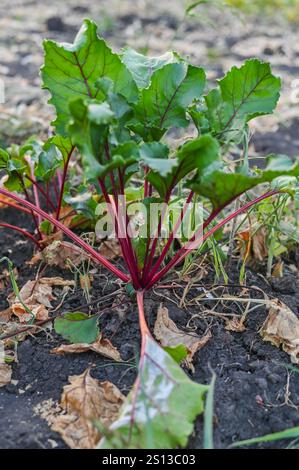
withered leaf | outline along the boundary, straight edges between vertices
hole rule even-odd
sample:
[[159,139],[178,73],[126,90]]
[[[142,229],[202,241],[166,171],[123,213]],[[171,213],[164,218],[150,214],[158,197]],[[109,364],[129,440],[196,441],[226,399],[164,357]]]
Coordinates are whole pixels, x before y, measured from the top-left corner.
[[64,387],[61,399],[61,406],[64,412],[56,417],[52,425],[52,429],[60,434],[69,447],[77,449],[91,449],[95,447],[99,441],[101,437],[99,430],[94,425],[94,421],[99,420],[105,427],[109,427],[116,419],[120,408],[123,403],[125,398],[115,385],[107,381],[101,382],[91,377],[89,367],[83,374],[69,377],[69,384]]
[[[59,231],[56,232],[51,234],[52,235],[44,236],[43,240],[40,241],[40,245],[42,249],[44,249],[48,246],[50,246],[53,242],[58,241],[62,241],[64,236],[63,232]],[[32,265],[36,264],[36,263],[41,261],[41,253],[37,252],[29,262],[27,260],[27,264]]]
[[8,308],[0,312],[0,323],[5,323],[9,322],[13,313],[11,309],[12,308]]
[[120,256],[121,256],[122,252],[119,244],[117,240],[110,239],[112,240],[103,241],[100,246],[99,251],[99,253],[107,259],[111,260]]
[[299,319],[291,309],[278,299],[268,300],[267,307],[269,310],[268,316],[265,321],[260,331],[263,340],[269,341],[277,347],[282,346],[282,349],[289,354],[293,363],[299,363]]
[[281,262],[277,262],[273,267],[271,275],[276,278],[281,278],[283,277],[284,267],[284,263],[283,261]]
[[[64,226],[69,227],[71,226],[72,220],[74,217],[75,212],[74,211],[70,206],[62,206],[60,210],[60,215],[59,219],[62,223],[63,221]],[[55,215],[54,213],[53,215]]]
[[48,318],[48,312],[47,308],[43,305],[39,304],[35,305],[30,304],[26,304],[27,308],[32,312],[30,313],[28,312],[21,303],[15,303],[11,306],[11,310],[14,315],[18,317],[19,321],[22,323],[26,323],[32,319],[32,314],[36,320],[39,321],[47,320]]
[[119,352],[111,343],[107,338],[105,338],[100,334],[95,342],[90,344],[84,343],[79,343],[66,345],[62,345],[53,349],[51,352],[58,354],[73,353],[80,353],[88,351],[93,351],[113,360],[120,362],[122,359]]
[[[0,275],[0,290],[6,288],[10,285],[10,273],[8,269],[4,269]],[[14,277],[17,281],[18,277],[18,272],[17,268],[15,268],[14,267],[13,272]]]
[[13,294],[8,297],[12,313],[18,317],[20,322],[27,322],[32,319],[32,315],[25,309],[24,304],[26,306],[37,320],[46,320],[48,317],[48,309],[52,307],[51,302],[54,298],[52,294],[52,287],[47,284],[43,284],[38,280],[34,280],[32,281],[27,281],[25,285],[21,289],[19,295],[23,303]]
[[239,247],[243,259],[248,261],[255,260],[261,262],[268,256],[268,249],[266,245],[266,235],[267,237],[266,231],[263,227],[252,234],[250,230],[246,230],[237,234],[239,241]]
[[179,329],[176,325],[170,318],[168,314],[168,309],[161,304],[158,309],[157,317],[154,328],[154,333],[156,337],[164,347],[175,347],[181,344],[185,346],[188,352],[187,356],[184,360],[185,365],[191,370],[194,371],[194,367],[192,362],[194,354],[206,344],[212,336],[210,331],[202,337],[200,337],[193,333],[189,334]]

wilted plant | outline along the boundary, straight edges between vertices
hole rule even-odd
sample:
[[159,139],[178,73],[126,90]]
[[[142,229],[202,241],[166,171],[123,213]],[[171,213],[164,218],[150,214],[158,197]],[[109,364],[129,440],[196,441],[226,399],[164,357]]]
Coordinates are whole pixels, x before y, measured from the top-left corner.
[[[6,170],[8,176],[0,193],[6,198],[7,204],[33,215],[37,234],[23,233],[39,245],[47,222],[47,232],[59,230],[124,282],[131,285],[136,293],[142,342],[138,377],[119,420],[115,422],[101,445],[119,447],[172,447],[185,445],[195,416],[203,410],[202,398],[208,387],[192,383],[169,355],[154,342],[146,323],[143,304],[144,293],[158,282],[188,254],[238,215],[247,211],[255,204],[282,191],[291,193],[289,179],[299,176],[299,162],[294,163],[286,156],[269,155],[266,170],[249,169],[246,154],[242,164],[235,165],[229,157],[229,146],[248,142],[248,122],[255,117],[273,112],[279,97],[280,80],[272,75],[269,65],[256,59],[248,60],[239,68],[235,67],[204,96],[206,82],[204,69],[189,64],[176,53],[169,53],[153,58],[146,57],[129,48],[116,55],[97,34],[96,24],[86,19],[73,44],[58,44],[52,41],[45,41],[45,64],[42,70],[43,85],[51,94],[50,103],[56,108],[55,135],[42,146],[32,143],[18,150],[2,150],[0,156],[1,168]],[[96,201],[105,201],[113,219],[124,261],[124,269],[120,269],[77,235],[61,218],[61,207],[64,202],[73,207],[74,213],[89,218],[94,212]],[[146,227],[148,237],[132,237],[126,201],[132,194],[148,208],[153,203],[171,204],[178,194],[178,188],[186,197],[177,222],[173,223],[169,237],[163,241],[160,237],[166,213],[162,209],[154,234]],[[196,199],[207,203],[211,210],[202,225],[195,227],[194,233],[177,249],[170,260],[168,255],[186,215],[189,204]],[[215,223],[218,215],[240,196],[261,183],[269,183],[281,176],[287,177],[282,186],[274,183],[261,194]],[[166,133],[173,128],[185,129],[192,124],[197,134],[187,138],[177,149],[167,143]],[[68,178],[69,162],[75,150],[83,169],[83,180],[80,187],[72,187]],[[47,188],[55,192],[55,180],[57,189],[57,200],[54,204]],[[146,423],[149,419],[154,433],[149,437]],[[45,200],[44,209],[38,200],[42,195]],[[84,333],[84,319],[78,324]],[[137,174],[139,183],[131,180]],[[31,199],[31,188],[36,202]]]

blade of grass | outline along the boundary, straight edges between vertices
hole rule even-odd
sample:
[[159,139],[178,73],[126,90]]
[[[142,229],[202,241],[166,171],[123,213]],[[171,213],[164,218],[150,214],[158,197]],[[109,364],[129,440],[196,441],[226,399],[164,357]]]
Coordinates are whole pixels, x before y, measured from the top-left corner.
[[204,417],[204,428],[203,445],[204,449],[214,449],[213,438],[213,420],[214,398],[214,394],[216,378],[216,374],[213,372],[211,381],[207,395],[205,404]]
[[299,426],[291,428],[290,428],[280,432],[269,434],[255,438],[249,439],[236,442],[229,447],[237,447],[255,444],[258,443],[270,442],[280,440],[294,438],[298,438],[299,436]]

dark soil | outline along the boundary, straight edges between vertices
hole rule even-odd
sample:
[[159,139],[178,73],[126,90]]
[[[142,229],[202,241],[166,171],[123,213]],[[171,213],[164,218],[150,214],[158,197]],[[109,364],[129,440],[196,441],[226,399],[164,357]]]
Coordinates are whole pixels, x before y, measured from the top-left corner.
[[5,104],[0,106],[0,142],[7,145],[13,142],[23,143],[26,137],[33,135],[47,135],[50,121],[53,117],[53,108],[47,105],[47,93],[40,88],[39,69],[43,62],[42,42],[45,38],[63,42],[72,42],[84,18],[89,17],[98,23],[100,33],[117,50],[127,45],[147,54],[156,56],[170,49],[190,58],[191,63],[205,67],[210,84],[222,76],[234,65],[239,65],[248,58],[255,57],[270,62],[274,73],[282,78],[282,91],[278,109],[274,116],[263,122],[262,130],[257,119],[250,153],[257,152],[259,156],[274,152],[294,156],[298,156],[298,117],[299,101],[296,92],[299,67],[299,36],[297,24],[287,24],[280,15],[269,16],[246,17],[233,11],[205,5],[199,11],[198,18],[187,18],[184,14],[184,1],[172,0],[170,13],[168,0],[135,2],[134,9],[130,0],[103,0],[99,3],[82,0],[78,6],[78,0],[51,0],[24,2],[17,0],[2,0],[0,6],[0,76],[5,82]]
[[[263,342],[258,333],[267,313],[263,306],[249,314],[244,333],[233,333],[226,330],[222,321],[210,316],[203,316],[198,308],[194,306],[184,311],[172,302],[175,298],[171,290],[158,289],[155,293],[149,293],[146,300],[146,311],[150,326],[153,327],[156,313],[160,303],[168,307],[171,318],[184,329],[191,317],[198,314],[193,320],[197,333],[203,335],[207,328],[211,328],[212,338],[203,349],[196,354],[194,360],[195,372],[192,378],[199,383],[210,383],[212,369],[217,375],[214,410],[214,442],[216,448],[225,448],[237,440],[253,437],[299,425],[299,374],[292,372],[289,383],[289,402],[285,401],[287,381],[289,370],[285,367],[290,364],[289,356],[269,343]],[[104,296],[120,288],[115,279],[103,271],[99,271],[93,283],[92,300],[96,301],[93,307],[93,313],[111,305],[100,320],[101,329],[119,350],[126,364],[116,364],[94,353],[59,356],[51,353],[51,349],[64,341],[48,330],[35,336],[30,336],[18,345],[18,362],[13,367],[13,383],[0,389],[0,448],[64,448],[65,444],[56,433],[52,432],[45,421],[35,413],[34,408],[45,400],[59,401],[63,386],[68,384],[68,376],[81,374],[88,366],[93,365],[92,375],[100,380],[109,380],[116,384],[124,394],[128,393],[134,381],[140,340],[136,305],[130,302],[125,309],[123,318],[111,304],[125,301],[122,297],[114,296],[103,302]],[[287,267],[284,279],[266,281],[259,273],[247,271],[247,286],[259,287],[269,296],[281,299],[298,315],[299,309],[299,280]],[[0,255],[8,255],[13,261],[19,272],[18,282],[21,287],[35,272],[24,263],[30,258],[32,248],[27,242],[22,244],[18,235],[2,231],[0,242]],[[66,299],[61,312],[80,308],[85,301],[81,291],[78,287]],[[195,432],[190,440],[189,448],[202,448],[203,420],[200,416],[196,423]],[[191,300],[213,281],[213,272],[203,282],[203,287],[196,287],[188,293],[187,301]],[[0,309],[6,306],[9,289],[0,291]],[[231,284],[238,283],[237,266],[234,261],[230,277]],[[227,313],[240,313],[235,304],[227,304]],[[66,273],[48,269],[44,275],[50,276],[59,274],[65,277]],[[252,297],[262,298],[262,293],[253,288],[250,293]],[[6,210],[4,214],[7,221],[14,217],[12,210]],[[237,294],[241,290],[232,286],[226,293]],[[286,443],[282,441],[269,447],[285,447]],[[204,303],[204,307],[211,308],[213,303],[207,299]],[[18,222],[27,226],[25,217]],[[176,294],[183,294],[181,288]],[[223,293],[222,287],[217,294]]]
[[256,150],[259,154],[267,155],[272,153],[277,154],[282,154],[287,155],[291,157],[297,157],[299,149],[299,134],[298,136],[299,119],[295,119],[290,123],[284,124],[280,124],[276,132],[256,133],[253,138],[253,142]]

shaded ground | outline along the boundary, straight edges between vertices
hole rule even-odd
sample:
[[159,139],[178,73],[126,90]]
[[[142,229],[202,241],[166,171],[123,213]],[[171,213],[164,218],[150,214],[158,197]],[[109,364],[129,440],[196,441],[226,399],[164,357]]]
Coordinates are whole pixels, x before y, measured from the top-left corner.
[[[134,13],[130,1],[103,0],[96,2],[47,0],[38,4],[33,1],[2,0],[0,6],[0,77],[5,79],[6,103],[0,106],[0,142],[5,143],[22,140],[33,133],[41,135],[47,133],[49,120],[52,116],[52,110],[46,103],[46,93],[40,90],[38,71],[43,59],[41,42],[44,37],[71,42],[84,17],[91,17],[97,21],[103,34],[117,49],[127,44],[151,54],[159,54],[170,48],[190,57],[193,63],[207,67],[209,79],[213,81],[233,65],[253,56],[271,61],[274,69],[283,79],[283,94],[277,113],[255,125],[250,151],[251,156],[273,152],[299,155],[298,116],[299,106],[293,94],[299,70],[299,32],[284,24],[269,25],[265,18],[243,21],[235,15],[225,12],[213,12],[209,17],[213,22],[193,20],[182,22],[183,14],[179,1],[168,2],[134,1]],[[201,315],[193,319],[194,330],[202,335],[211,326],[212,340],[196,355],[194,380],[209,384],[212,368],[217,374],[215,402],[215,447],[223,449],[235,441],[299,425],[299,374],[289,373],[285,367],[290,361],[287,355],[260,339],[258,331],[266,315],[266,310],[260,307],[249,315],[244,333],[231,333],[226,331],[222,321]],[[82,373],[89,364],[94,364],[93,375],[101,380],[110,379],[126,394],[135,379],[139,335],[136,306],[130,305],[122,321],[113,308],[101,318],[101,327],[129,364],[115,365],[93,353],[88,353],[63,357],[50,354],[51,349],[61,341],[52,332],[42,333],[36,337],[28,337],[18,348],[18,364],[14,365],[13,376],[15,382],[0,390],[0,448],[30,448],[64,446],[58,435],[52,432],[45,421],[33,413],[35,406],[47,399],[58,400],[69,375]],[[299,279],[286,267],[286,277],[271,285],[258,274],[248,273],[247,280],[248,286],[259,286],[271,296],[280,298],[297,314],[299,310]],[[1,231],[0,244],[0,256],[9,256],[19,269],[19,285],[34,276],[24,262],[30,258],[31,246],[8,232]],[[174,293],[163,290],[151,295],[145,306],[151,326],[160,301],[169,308],[171,317],[184,328],[193,315],[201,312],[197,306],[184,311],[166,299],[174,299]],[[96,274],[93,289],[93,300],[120,287],[106,277],[104,271]],[[62,311],[78,308],[83,302],[82,290],[77,289],[67,299]],[[189,443],[192,448],[201,447],[202,419],[198,419],[195,434]],[[0,309],[6,307],[7,290],[0,292]],[[5,210],[5,221],[14,222],[14,213]],[[201,286],[189,292],[190,299],[203,290]],[[237,282],[236,265],[231,274],[230,283]],[[228,305],[228,312],[235,312],[236,305]],[[203,282],[213,282],[213,272]],[[110,303],[94,306],[94,312]],[[20,227],[26,223],[26,218],[19,218]],[[287,387],[290,394],[289,401],[285,403]],[[207,300],[203,305],[209,308],[211,303]]]

